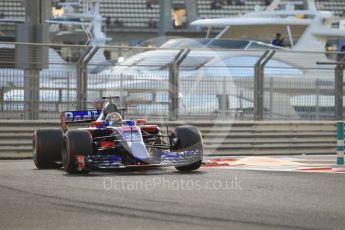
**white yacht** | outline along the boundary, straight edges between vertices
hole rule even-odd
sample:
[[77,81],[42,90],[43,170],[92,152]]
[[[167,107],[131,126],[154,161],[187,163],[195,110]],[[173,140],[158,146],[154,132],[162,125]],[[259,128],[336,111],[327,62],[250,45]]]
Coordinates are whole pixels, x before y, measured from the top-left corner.
[[326,11],[318,11],[316,7],[315,0],[273,0],[271,4],[265,9],[258,7],[255,12],[250,12],[239,17],[212,19],[202,19],[192,22],[192,25],[196,26],[212,28],[213,27],[223,27],[224,29],[217,35],[216,39],[252,39],[269,42],[272,41],[276,33],[280,33],[285,39],[285,46],[291,50],[296,51],[301,51],[324,52],[328,40],[333,39],[344,38],[345,34],[343,29],[339,29],[338,25],[341,18],[335,17],[332,12]]
[[[276,50],[277,52],[267,64],[265,70],[265,77],[274,79],[274,83],[271,87],[271,98],[276,98],[272,101],[268,101],[270,97],[265,96],[265,103],[272,114],[277,114],[277,118],[289,119],[298,117],[295,107],[298,103],[297,98],[314,96],[316,88],[321,87],[320,93],[329,100],[331,94],[329,89],[323,91],[320,82],[330,85],[333,79],[333,73],[321,71],[317,71],[313,68],[320,68],[315,62],[330,61],[324,52],[328,41],[345,37],[345,31],[336,27],[341,19],[333,16],[332,12],[317,11],[314,0],[294,1],[275,0],[264,10],[257,8],[257,10],[238,17],[214,19],[202,19],[195,21],[191,25],[209,27],[221,27],[225,28],[214,38],[196,39],[174,39],[166,42],[159,49],[151,50],[130,56],[121,63],[100,73],[115,78],[121,76],[122,82],[109,80],[109,88],[118,88],[119,84],[126,85],[128,96],[139,88],[148,92],[156,90],[155,95],[146,97],[167,99],[167,87],[161,79],[167,78],[169,65],[179,50],[188,47],[192,50],[182,63],[179,72],[181,79],[180,85],[181,103],[181,114],[195,114],[208,108],[210,112],[219,108],[219,95],[225,95],[228,99],[230,109],[237,110],[251,109],[253,105],[253,66],[265,50]],[[285,40],[284,47],[274,46],[270,43],[276,33],[281,33]],[[309,84],[297,85],[288,84],[294,79],[298,80],[306,77]],[[148,105],[144,105],[142,111],[147,110]],[[149,78],[154,80],[147,84]],[[269,81],[264,85],[268,88]],[[157,94],[162,96],[157,98]]]
[[[161,46],[164,50],[156,50],[145,52],[129,57],[118,66],[112,68],[113,72],[120,72],[124,74],[133,74],[137,71],[142,72],[142,68],[136,67],[141,65],[146,66],[151,66],[164,65],[171,61],[172,56],[176,55],[177,51],[172,51],[168,49],[180,49],[188,47],[198,51],[193,59],[200,56],[200,59],[209,59],[200,61],[195,60],[197,67],[200,62],[205,66],[217,55],[222,56],[220,49],[233,50],[239,51],[246,50],[260,50],[274,49],[281,52],[273,58],[294,67],[302,69],[306,66],[310,68],[316,66],[316,61],[322,62],[330,59],[325,54],[327,47],[329,41],[345,38],[345,30],[338,27],[341,18],[334,17],[332,12],[324,11],[317,11],[314,0],[274,0],[264,11],[260,7],[254,12],[250,12],[241,16],[228,18],[202,19],[192,22],[191,25],[202,27],[208,27],[210,31],[214,27],[223,27],[224,29],[214,38],[209,38],[207,34],[206,39],[172,39]],[[284,39],[284,46],[275,46],[270,43],[279,32]],[[313,52],[313,59],[307,58],[311,54],[302,52]],[[208,55],[209,50],[214,50],[212,54]],[[295,52],[300,52],[297,59]],[[121,65],[126,67],[121,69]]]
[[[99,4],[99,0],[83,0],[78,3],[63,2],[59,3],[59,9],[52,8],[53,17],[45,21],[50,24],[50,33],[55,32],[60,35],[64,33],[74,33],[80,30],[87,38],[84,44],[94,48],[104,44],[111,39],[107,38],[101,29],[103,19],[100,14]],[[40,101],[55,101],[60,100],[67,101],[76,100],[76,93],[69,90],[62,90],[68,88],[76,88],[76,67],[75,62],[80,58],[80,54],[86,51],[87,46],[83,49],[76,47],[75,50],[68,46],[58,46],[48,49],[48,67],[40,71],[40,87],[46,90],[40,90]],[[1,67],[0,72],[0,86],[4,91],[4,98],[5,102],[23,101],[24,95],[24,78],[25,72],[21,69],[17,69],[15,65],[11,64],[12,68]],[[103,52],[104,50],[100,48],[95,54],[93,59],[90,62],[92,69],[97,72],[98,65],[104,66],[108,66],[112,64],[105,57]],[[0,44],[0,51],[5,50],[10,53],[15,57],[15,46],[7,43]],[[81,4],[82,11],[79,13],[75,10],[76,4]],[[18,106],[14,104],[13,109],[17,108],[20,109],[23,105]],[[20,20],[14,20],[13,23],[18,23]],[[50,90],[50,88],[55,88],[60,90]],[[12,107],[10,102],[8,107]],[[46,62],[46,60],[41,61]]]

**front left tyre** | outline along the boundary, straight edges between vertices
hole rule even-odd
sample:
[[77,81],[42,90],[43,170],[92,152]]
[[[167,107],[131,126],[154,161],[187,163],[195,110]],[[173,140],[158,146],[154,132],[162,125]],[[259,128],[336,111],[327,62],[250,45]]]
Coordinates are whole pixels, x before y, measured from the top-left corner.
[[63,134],[62,130],[57,128],[58,129],[39,129],[34,132],[33,137],[33,157],[34,163],[38,169],[45,169],[58,168],[62,166],[57,162],[61,161],[61,154],[63,143]]
[[70,130],[65,133],[65,139],[63,147],[62,156],[63,165],[66,172],[71,174],[80,173],[89,173],[91,169],[87,162],[84,162],[84,168],[79,168],[77,160],[77,156],[83,156],[85,161],[87,156],[91,156],[93,152],[93,140],[91,134],[86,130]]

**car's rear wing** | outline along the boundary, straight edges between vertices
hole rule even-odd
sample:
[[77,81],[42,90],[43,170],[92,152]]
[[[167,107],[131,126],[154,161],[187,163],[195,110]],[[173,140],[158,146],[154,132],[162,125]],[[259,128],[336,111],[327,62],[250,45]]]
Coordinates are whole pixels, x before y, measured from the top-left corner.
[[75,123],[90,122],[97,120],[100,114],[101,114],[101,110],[85,110],[83,111],[67,111],[63,112],[60,114],[61,126],[64,131],[67,131],[67,124],[71,123]]

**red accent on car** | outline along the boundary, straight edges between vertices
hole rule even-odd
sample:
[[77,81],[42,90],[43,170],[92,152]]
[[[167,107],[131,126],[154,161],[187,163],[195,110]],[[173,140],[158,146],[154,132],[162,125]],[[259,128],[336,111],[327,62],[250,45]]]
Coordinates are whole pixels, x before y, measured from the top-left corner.
[[137,126],[124,126],[126,127],[121,127],[121,131],[124,132],[138,131],[139,127]]
[[91,124],[91,126],[95,126],[96,127],[102,125],[103,122],[101,121],[92,121]]
[[141,127],[141,130],[149,133],[154,133],[158,131],[158,126],[156,125],[145,125]]
[[81,169],[85,169],[85,160],[83,155],[78,155],[74,156],[76,157],[76,162],[78,166],[78,169],[83,170]]
[[145,119],[137,119],[136,122],[137,125],[143,125],[147,123],[147,120]]
[[100,141],[100,146],[101,148],[114,147],[116,146],[114,142],[112,141],[102,141],[101,143]]

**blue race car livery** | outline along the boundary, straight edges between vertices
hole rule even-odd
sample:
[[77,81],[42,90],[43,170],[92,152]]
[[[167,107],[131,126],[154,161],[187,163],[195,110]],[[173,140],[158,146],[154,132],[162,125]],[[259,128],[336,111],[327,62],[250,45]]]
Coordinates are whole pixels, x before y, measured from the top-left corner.
[[[147,124],[145,119],[129,120],[123,119],[123,110],[117,108],[111,99],[101,110],[73,111],[62,112],[60,117],[61,121],[61,129],[40,129],[35,131],[33,137],[33,156],[34,162],[37,168],[53,168],[63,166],[66,172],[71,173],[89,173],[92,169],[99,168],[112,168],[146,166],[175,166],[176,170],[185,171],[196,170],[201,166],[203,155],[203,146],[201,134],[197,128],[193,126],[179,126],[169,133],[163,134],[158,126],[154,124]],[[91,122],[87,128],[71,129],[66,124],[81,122]]]

